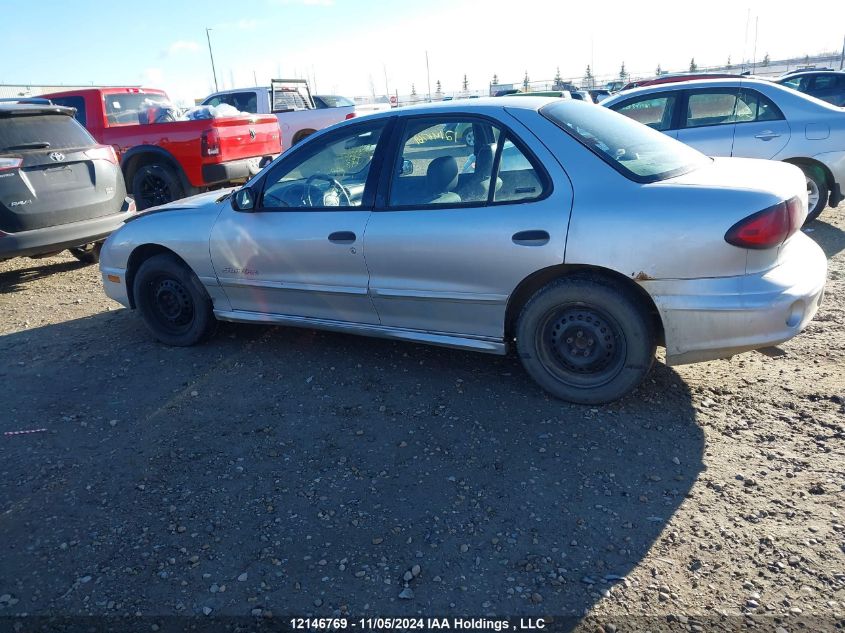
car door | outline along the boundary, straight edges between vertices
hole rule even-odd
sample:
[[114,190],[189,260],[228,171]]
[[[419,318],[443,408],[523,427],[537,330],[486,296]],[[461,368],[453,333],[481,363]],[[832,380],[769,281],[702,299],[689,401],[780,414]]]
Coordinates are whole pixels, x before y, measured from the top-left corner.
[[[572,193],[568,178],[545,147],[514,118],[507,128],[500,121],[468,115],[406,117],[398,130],[391,170],[384,169],[376,207],[365,233],[365,248],[370,275],[370,292],[383,326],[431,332],[455,333],[488,340],[501,340],[508,297],[518,283],[532,272],[562,262]],[[462,128],[472,129],[472,146],[465,145],[460,136],[450,131]],[[502,158],[503,149],[507,151],[507,166]]]
[[682,93],[678,91],[668,91],[660,93],[651,93],[647,95],[623,101],[610,107],[615,111],[677,139],[676,118],[676,106]]
[[364,230],[372,209],[378,169],[377,164],[389,119],[382,118],[344,127],[316,138],[272,165],[255,184],[257,208],[248,212],[238,211],[227,204],[212,230],[210,241],[211,258],[220,283],[236,311],[370,324],[378,324],[378,318],[367,292],[368,272],[362,247]]
[[791,133],[790,127],[782,112],[773,101],[755,89],[745,87],[740,90],[736,106],[734,138],[732,156],[752,158],[773,159],[788,143]]
[[677,139],[709,156],[731,156],[735,126],[734,119],[738,88],[704,88],[693,90],[686,90],[681,105],[681,125],[677,135]]

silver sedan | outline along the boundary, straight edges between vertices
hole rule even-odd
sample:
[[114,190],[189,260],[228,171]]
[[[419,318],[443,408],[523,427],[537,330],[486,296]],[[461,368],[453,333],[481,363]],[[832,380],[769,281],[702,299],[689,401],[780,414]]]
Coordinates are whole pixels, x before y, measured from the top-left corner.
[[797,165],[805,174],[808,193],[808,222],[818,217],[827,205],[837,207],[845,192],[845,110],[825,102],[765,80],[738,78],[734,79],[700,80],[658,85],[622,92],[602,101],[601,105],[626,115],[685,143],[710,156],[741,157],[779,160]]
[[[137,309],[156,339],[174,346],[192,345],[212,335],[217,320],[316,328],[503,354],[513,345],[529,374],[553,396],[580,403],[610,402],[636,388],[653,365],[656,345],[664,345],[669,365],[715,359],[782,342],[796,335],[814,315],[823,295],[827,262],[820,248],[798,230],[805,218],[807,197],[803,172],[789,164],[745,159],[713,159],[610,110],[570,99],[484,99],[402,109],[333,126],[286,152],[241,189],[208,193],[154,209],[127,223],[107,240],[100,257],[105,293],[125,306]],[[453,133],[458,125],[474,131],[471,147]]]

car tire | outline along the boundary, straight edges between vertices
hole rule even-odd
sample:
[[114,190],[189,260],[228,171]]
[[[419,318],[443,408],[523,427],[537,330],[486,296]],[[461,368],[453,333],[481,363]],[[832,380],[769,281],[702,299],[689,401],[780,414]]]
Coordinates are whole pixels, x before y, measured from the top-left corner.
[[475,140],[474,131],[472,127],[471,127],[465,131],[462,136],[462,142],[468,147],[473,148],[475,144]]
[[825,176],[821,168],[810,165],[799,165],[805,175],[807,183],[808,199],[808,213],[804,225],[817,219],[827,205],[829,194],[829,190]]
[[79,261],[88,264],[95,264],[99,262],[100,252],[104,241],[99,241],[79,247],[76,247],[68,249],[71,254]]
[[177,174],[170,166],[156,163],[142,166],[135,172],[132,182],[132,189],[137,209],[142,210],[167,203],[185,197],[185,192]]
[[193,271],[173,254],[158,254],[143,262],[134,277],[133,294],[137,308],[154,337],[163,343],[174,346],[192,346],[210,337],[216,328],[217,321],[214,316],[211,299],[200,281]]
[[556,280],[537,291],[524,306],[517,321],[516,343],[519,356],[527,372],[541,387],[556,398],[580,404],[602,404],[621,398],[638,386],[654,364],[656,343],[654,330],[650,316],[633,293],[597,276],[576,276]]

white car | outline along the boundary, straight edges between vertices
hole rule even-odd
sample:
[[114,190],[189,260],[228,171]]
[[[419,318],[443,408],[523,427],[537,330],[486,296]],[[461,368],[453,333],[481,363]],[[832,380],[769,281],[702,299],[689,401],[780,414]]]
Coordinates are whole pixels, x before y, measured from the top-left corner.
[[801,168],[806,178],[809,203],[808,221],[817,218],[828,203],[835,208],[842,200],[845,187],[845,111],[833,105],[768,81],[744,78],[701,80],[657,85],[621,92],[603,101],[601,105],[617,111],[683,142],[710,156],[728,156],[779,160],[794,164]]

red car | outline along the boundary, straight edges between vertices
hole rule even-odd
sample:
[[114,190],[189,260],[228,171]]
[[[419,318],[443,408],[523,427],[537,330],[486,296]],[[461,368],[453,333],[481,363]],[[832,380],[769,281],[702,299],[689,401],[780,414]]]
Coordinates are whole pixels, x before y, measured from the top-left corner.
[[246,181],[282,150],[278,120],[272,115],[250,115],[175,121],[174,110],[165,92],[148,88],[112,87],[74,90],[43,95],[55,104],[75,108],[77,120],[84,125],[99,143],[115,147],[129,192],[133,193],[138,208],[142,209],[162,204],[212,188]]
[[677,73],[663,75],[651,79],[639,80],[630,82],[621,89],[626,90],[639,87],[648,86],[700,79],[709,79],[734,78],[738,76],[737,74],[722,73]]

